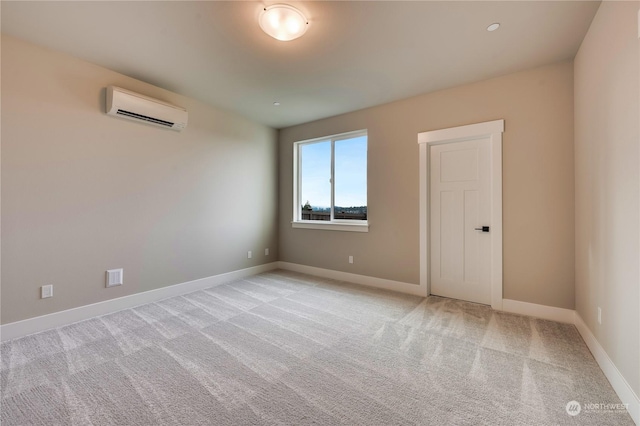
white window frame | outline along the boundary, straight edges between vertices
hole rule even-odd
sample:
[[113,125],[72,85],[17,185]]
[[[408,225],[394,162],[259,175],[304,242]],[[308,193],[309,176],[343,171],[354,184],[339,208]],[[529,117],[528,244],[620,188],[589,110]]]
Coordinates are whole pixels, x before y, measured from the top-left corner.
[[[366,129],[295,142],[293,146],[293,213],[292,228],[298,228],[340,231],[368,232],[369,228],[368,217],[368,193],[367,196],[367,220],[333,219],[334,215],[335,199],[334,170],[335,142],[362,136],[367,136],[367,153],[368,151],[368,134]],[[331,206],[330,221],[306,220],[301,219],[302,208],[301,189],[299,184],[301,177],[301,159],[299,153],[299,147],[308,144],[317,143],[320,142],[331,142]],[[368,190],[368,156],[367,154],[367,192]]]

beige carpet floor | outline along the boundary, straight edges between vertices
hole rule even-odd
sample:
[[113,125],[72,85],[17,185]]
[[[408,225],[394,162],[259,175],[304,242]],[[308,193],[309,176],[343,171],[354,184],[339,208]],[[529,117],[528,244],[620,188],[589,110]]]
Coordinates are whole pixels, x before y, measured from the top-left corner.
[[277,271],[96,318],[1,344],[1,425],[440,425],[634,425],[626,411],[583,410],[576,416],[568,416],[565,407],[573,399],[583,405],[620,403],[574,326],[492,311],[490,307],[437,297],[420,298],[283,271]]

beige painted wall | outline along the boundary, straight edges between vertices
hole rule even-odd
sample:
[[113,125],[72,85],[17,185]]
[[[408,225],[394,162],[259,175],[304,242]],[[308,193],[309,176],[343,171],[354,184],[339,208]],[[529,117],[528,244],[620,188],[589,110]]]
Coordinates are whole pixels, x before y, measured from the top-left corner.
[[[640,329],[639,216],[639,142],[640,138],[639,121],[639,42],[637,34],[637,16],[640,2],[603,2],[575,59],[575,142],[576,206],[576,309],[635,392],[640,396]],[[597,307],[602,307],[602,326],[597,323]]]
[[[277,132],[267,127],[86,62],[2,36],[2,92],[1,96],[2,184],[2,324],[264,263],[277,260]],[[189,127],[180,133],[115,118],[104,114],[104,88],[111,83],[188,108]],[[124,267],[124,286],[105,289],[105,269]],[[45,284],[54,284],[54,298],[39,300],[39,287]],[[247,260],[247,250],[254,250],[254,259]],[[272,249],[269,258],[263,255],[265,247]]]
[[[421,132],[505,118],[503,161],[504,298],[571,309],[574,305],[574,191],[573,148],[573,62],[564,62],[455,88],[280,130],[280,260],[290,262],[417,284],[419,280],[419,229],[418,180],[419,166],[417,134]],[[300,229],[292,229],[292,144],[296,141],[359,129],[369,129],[369,161],[368,195],[370,232],[361,233]],[[353,254],[355,262],[351,266],[346,260]]]

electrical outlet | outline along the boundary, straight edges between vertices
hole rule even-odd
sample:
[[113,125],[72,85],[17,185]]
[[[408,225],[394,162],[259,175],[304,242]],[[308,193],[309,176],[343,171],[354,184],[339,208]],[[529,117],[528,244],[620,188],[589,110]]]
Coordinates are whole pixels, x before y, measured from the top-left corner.
[[122,268],[118,269],[106,270],[106,287],[108,287],[119,286],[123,284],[123,269]]
[[247,258],[250,259],[252,258],[252,251],[248,251],[247,254]]
[[348,260],[350,264],[353,264],[354,263],[354,259],[353,256],[349,256]]
[[265,252],[264,250],[265,256],[267,256],[269,255],[269,248],[265,248]]
[[597,316],[598,324],[602,325],[602,311],[600,307],[598,307],[597,310]]
[[53,285],[46,285],[41,287],[41,299],[53,297]]

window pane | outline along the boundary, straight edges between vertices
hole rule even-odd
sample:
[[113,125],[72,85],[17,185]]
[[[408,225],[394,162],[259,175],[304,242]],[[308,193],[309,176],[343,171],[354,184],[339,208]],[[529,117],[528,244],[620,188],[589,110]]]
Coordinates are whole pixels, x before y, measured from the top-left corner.
[[331,196],[331,141],[312,143],[301,145],[299,151],[301,158],[301,176],[300,180],[301,192],[301,197],[300,201],[302,210],[300,220],[330,220]]
[[334,146],[335,154],[334,172],[335,178],[335,200],[334,219],[367,220],[367,136],[361,136],[353,138],[336,141]]

